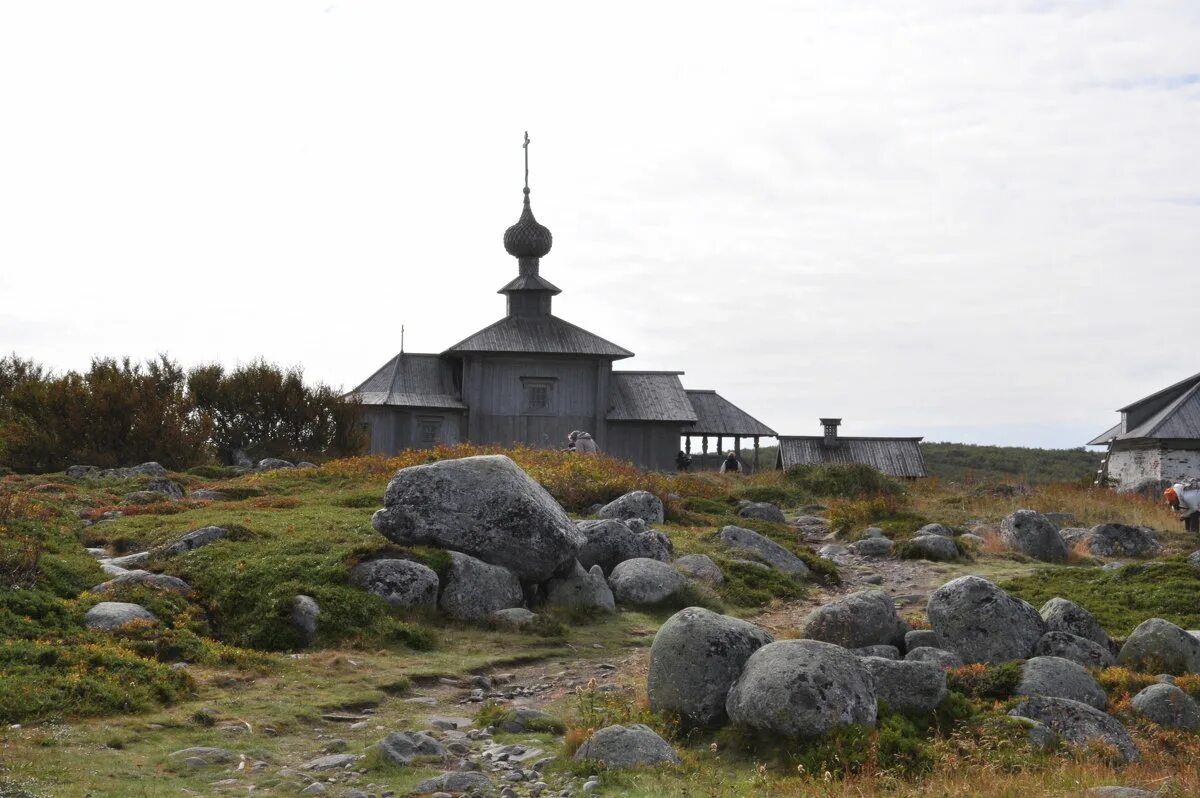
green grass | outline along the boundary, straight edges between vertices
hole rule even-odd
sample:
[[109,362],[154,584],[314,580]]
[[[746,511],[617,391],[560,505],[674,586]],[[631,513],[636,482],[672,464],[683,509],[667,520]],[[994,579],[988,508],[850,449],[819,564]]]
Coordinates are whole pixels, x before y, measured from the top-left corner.
[[1000,586],[1038,607],[1051,598],[1058,596],[1072,600],[1091,612],[1110,635],[1120,638],[1127,636],[1141,622],[1152,617],[1162,618],[1187,629],[1200,628],[1200,571],[1182,562],[1130,564],[1116,571],[1073,567],[1042,568],[1030,575],[1005,581]]

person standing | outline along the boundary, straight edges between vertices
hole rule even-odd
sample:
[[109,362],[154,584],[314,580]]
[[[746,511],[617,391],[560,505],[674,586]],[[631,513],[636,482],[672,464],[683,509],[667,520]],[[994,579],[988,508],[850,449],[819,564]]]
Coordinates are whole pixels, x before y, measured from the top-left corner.
[[734,451],[729,451],[720,468],[720,473],[738,473],[742,470],[740,462]]

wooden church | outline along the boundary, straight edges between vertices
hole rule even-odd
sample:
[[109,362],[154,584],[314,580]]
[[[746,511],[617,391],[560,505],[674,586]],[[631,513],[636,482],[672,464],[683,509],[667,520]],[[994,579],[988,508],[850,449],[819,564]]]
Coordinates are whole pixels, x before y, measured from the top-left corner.
[[742,437],[753,441],[757,451],[759,437],[773,437],[775,432],[712,391],[686,391],[677,372],[615,371],[614,363],[633,356],[633,352],[553,315],[551,303],[560,290],[540,274],[540,260],[552,250],[552,233],[535,219],[530,203],[528,180],[528,141],[526,137],[526,180],[523,210],[516,224],[505,230],[504,247],[518,262],[518,275],[498,292],[506,296],[506,316],[438,354],[399,353],[350,393],[362,404],[372,454],[391,454],[407,449],[462,442],[563,448],[571,431],[588,431],[602,451],[648,469],[673,470],[683,436],[700,436],[707,455],[709,437],[715,438],[718,453],[727,440],[740,450]]

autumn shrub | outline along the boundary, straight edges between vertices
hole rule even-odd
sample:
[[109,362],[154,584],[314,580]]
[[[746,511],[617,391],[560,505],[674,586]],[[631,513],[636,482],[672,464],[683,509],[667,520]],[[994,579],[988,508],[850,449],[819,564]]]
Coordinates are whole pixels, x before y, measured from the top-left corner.
[[860,534],[868,527],[874,526],[882,529],[894,540],[900,541],[911,537],[916,530],[931,522],[930,518],[912,511],[906,496],[895,494],[877,494],[855,499],[835,499],[829,503],[828,513],[831,529],[842,538],[852,538]]
[[815,497],[840,498],[853,498],[876,495],[883,496],[899,496],[905,492],[902,483],[870,466],[858,464],[792,466],[785,471],[786,482],[791,488]]
[[947,685],[949,689],[974,699],[1003,700],[1013,696],[1022,678],[1021,666],[1019,662],[1010,662],[1001,664],[974,663],[947,670]]

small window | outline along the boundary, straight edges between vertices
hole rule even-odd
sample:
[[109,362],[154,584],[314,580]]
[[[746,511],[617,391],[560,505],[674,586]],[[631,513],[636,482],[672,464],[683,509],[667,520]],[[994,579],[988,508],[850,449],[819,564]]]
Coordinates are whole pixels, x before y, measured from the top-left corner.
[[522,378],[524,393],[524,411],[529,414],[542,415],[554,414],[554,381],[550,379],[530,378]]
[[417,441],[419,445],[434,445],[439,442],[442,422],[441,418],[419,418],[417,426]]

